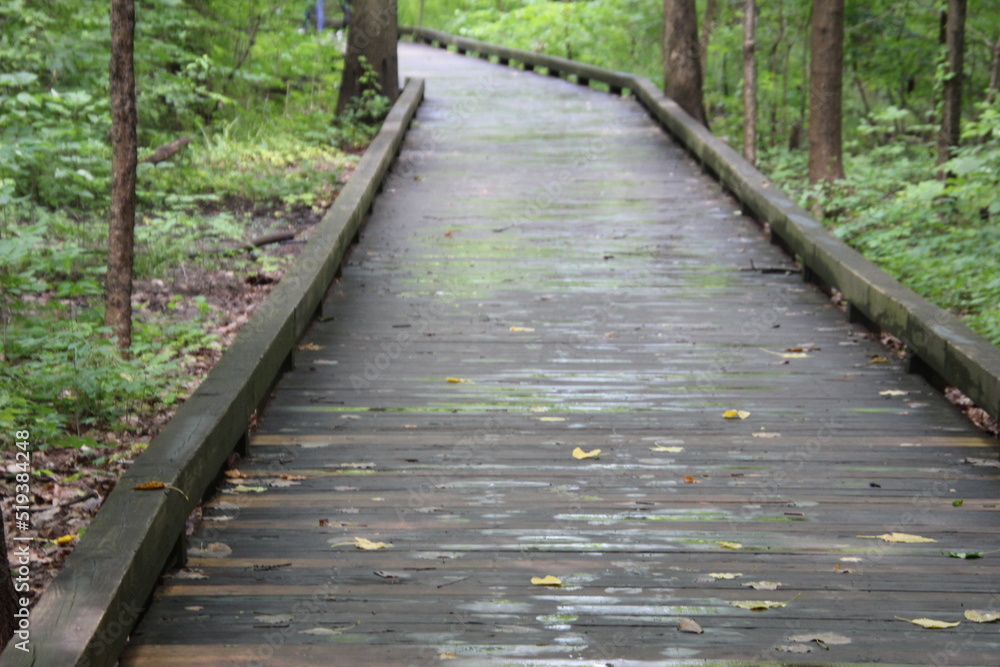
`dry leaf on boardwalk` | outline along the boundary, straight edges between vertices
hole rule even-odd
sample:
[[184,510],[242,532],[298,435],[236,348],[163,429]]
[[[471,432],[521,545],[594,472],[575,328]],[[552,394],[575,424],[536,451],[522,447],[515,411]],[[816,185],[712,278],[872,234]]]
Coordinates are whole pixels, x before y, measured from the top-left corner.
[[471,381],[470,380],[454,377],[448,377],[447,379],[446,377],[446,382],[451,383],[471,383]]
[[144,491],[148,490],[171,489],[178,492],[187,500],[189,499],[186,493],[178,487],[164,482],[156,481],[151,481],[134,486],[133,489]]
[[228,492],[237,494],[248,493],[262,493],[266,491],[268,487],[260,486],[249,486],[241,484],[225,490]]
[[354,546],[362,550],[381,550],[393,546],[391,543],[383,542],[377,542],[361,537],[355,537],[353,542],[343,542],[331,544],[331,547],[335,547],[349,545]]
[[895,532],[878,535],[858,535],[857,538],[876,539],[881,539],[886,542],[893,543],[920,543],[937,542],[933,539],[911,534]]
[[787,601],[771,601],[767,600],[751,601],[733,601],[729,603],[732,606],[753,611],[762,611],[786,606],[801,596],[801,592]]
[[602,451],[601,449],[595,449],[586,453],[582,448],[576,447],[572,452],[572,456],[576,459],[580,460],[585,459],[595,458],[599,458]]
[[843,645],[851,643],[851,638],[831,632],[823,633],[812,633],[789,636],[788,641],[800,643],[807,643],[814,642],[822,648],[827,649],[831,645]]
[[532,577],[530,582],[534,585],[541,586],[562,586],[562,580],[552,575],[548,575],[544,577]]
[[878,392],[880,396],[895,397],[908,395],[909,391],[895,390],[886,390]]
[[717,541],[716,543],[718,547],[725,549],[736,550],[741,549],[743,545],[741,543],[729,541]]
[[762,431],[751,433],[752,437],[772,439],[781,437],[781,434],[777,432],[770,432]]
[[696,622],[694,620],[685,618],[680,620],[678,626],[678,630],[686,633],[701,634],[704,632],[700,625]]
[[796,359],[809,358],[809,355],[806,353],[801,351],[793,352],[776,352],[762,348],[759,348],[764,352],[780,357],[784,359]]
[[957,627],[961,622],[948,622],[925,618],[907,619],[896,616],[897,620],[905,621],[928,629],[947,629]]
[[709,573],[709,577],[719,580],[729,580],[744,576],[740,573],[717,572],[715,573]]
[[965,610],[964,617],[968,620],[977,623],[991,623],[1000,621],[1000,611]]
[[515,326],[511,326],[510,329],[511,332],[519,333],[523,332],[525,333],[530,332],[534,332],[536,329],[529,327]]
[[675,453],[679,453],[683,451],[685,447],[679,446],[666,446],[657,444],[656,446],[650,447],[650,451],[659,452]]
[[749,582],[742,585],[757,590],[777,590],[782,585],[781,582],[760,581],[756,582]]
[[725,419],[737,419],[741,420],[745,419],[750,416],[751,412],[740,410],[728,410],[723,413],[722,417]]
[[314,351],[318,351],[324,348],[323,347],[314,343],[306,343],[298,346],[298,349],[303,350]]
[[693,476],[689,475],[685,475],[683,478],[684,483],[692,484],[701,483],[701,481],[694,478]]

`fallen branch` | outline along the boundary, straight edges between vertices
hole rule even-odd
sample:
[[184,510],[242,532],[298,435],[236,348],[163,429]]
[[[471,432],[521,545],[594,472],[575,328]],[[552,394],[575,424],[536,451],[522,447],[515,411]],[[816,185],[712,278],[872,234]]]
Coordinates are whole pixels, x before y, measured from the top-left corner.
[[192,141],[190,137],[184,136],[169,143],[160,146],[155,149],[153,153],[140,161],[144,163],[156,164],[168,160],[189,144]]

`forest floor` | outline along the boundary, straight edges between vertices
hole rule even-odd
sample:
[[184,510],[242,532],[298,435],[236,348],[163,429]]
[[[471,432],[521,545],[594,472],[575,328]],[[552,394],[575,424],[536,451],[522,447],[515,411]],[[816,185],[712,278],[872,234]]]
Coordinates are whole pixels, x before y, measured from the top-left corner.
[[[180,402],[133,419],[124,432],[84,434],[99,440],[101,447],[50,447],[32,452],[31,468],[35,474],[31,487],[31,532],[36,536],[30,546],[32,603],[36,602],[58,571],[120,477],[174,413]],[[203,296],[212,309],[206,338],[217,338],[217,344],[200,349],[185,366],[187,395],[194,391],[281,277],[283,270],[250,273],[235,271],[229,266],[236,254],[219,253],[221,259],[212,269],[199,262],[178,268],[168,276],[134,283],[133,311],[167,313],[178,322],[199,315],[192,297]],[[226,209],[248,219],[247,240],[280,230],[294,233],[293,239],[259,248],[256,252],[267,253],[285,267],[299,252],[326,210],[307,207],[251,207],[234,201]],[[11,488],[17,471],[14,450],[2,452],[3,478]],[[13,517],[13,493],[3,496],[3,516]],[[6,531],[8,553],[14,553],[11,531]]]

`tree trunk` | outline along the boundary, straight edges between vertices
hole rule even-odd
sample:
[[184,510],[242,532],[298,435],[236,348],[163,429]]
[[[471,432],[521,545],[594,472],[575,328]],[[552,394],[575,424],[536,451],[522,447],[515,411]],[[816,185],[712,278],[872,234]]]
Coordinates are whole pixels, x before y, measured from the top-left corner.
[[946,56],[947,60],[943,92],[943,106],[940,132],[937,145],[938,151],[938,165],[947,162],[953,155],[953,150],[958,147],[960,142],[961,122],[962,82],[963,77],[966,6],[966,0],[949,0],[945,31]]
[[675,101],[690,115],[700,123],[707,125],[702,88],[702,71],[698,38],[696,6],[694,0],[664,0],[664,42],[663,47],[665,74],[664,93]]
[[112,123],[112,178],[109,229],[105,324],[111,328],[121,350],[129,350],[131,343],[131,303],[134,253],[134,229],[136,200],[137,138],[136,131],[137,117],[133,55],[135,21],[134,0],[111,0],[111,39],[110,80]]
[[14,615],[17,610],[17,598],[11,574],[5,539],[5,520],[0,510],[0,653],[5,648],[17,628],[16,620]]
[[363,94],[368,87],[362,80],[366,64],[373,72],[378,93],[393,102],[399,93],[397,49],[397,0],[355,0],[352,4],[351,24],[348,29],[348,45],[337,108],[337,115],[341,115],[347,108],[350,102]]
[[812,184],[821,181],[831,182],[844,178],[842,159],[842,85],[844,24],[844,0],[814,0],[812,10],[809,111],[809,179]]
[[997,92],[1000,87],[1000,38],[992,45],[992,56],[991,73],[986,96],[986,101],[988,105],[992,105]]
[[755,59],[756,43],[755,39],[757,18],[757,5],[756,0],[746,0],[744,15],[743,72],[744,131],[743,142],[743,155],[752,164],[756,164],[757,156],[757,149],[756,126],[757,122],[756,81],[756,63]]
[[707,0],[705,5],[704,16],[699,43],[699,48],[703,77],[706,75],[708,64],[708,50],[716,16],[718,12],[718,0]]

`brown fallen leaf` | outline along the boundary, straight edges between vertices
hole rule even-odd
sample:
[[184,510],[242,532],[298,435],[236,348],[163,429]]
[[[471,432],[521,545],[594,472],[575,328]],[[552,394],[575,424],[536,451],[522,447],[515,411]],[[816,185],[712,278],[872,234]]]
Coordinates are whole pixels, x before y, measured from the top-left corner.
[[694,478],[693,476],[689,475],[685,475],[683,478],[684,483],[692,484],[701,483],[701,481]]
[[232,479],[241,479],[246,477],[240,470],[236,469],[225,470],[224,473],[225,477]]
[[698,623],[691,619],[684,618],[679,621],[678,626],[678,630],[681,632],[697,634],[702,634],[704,631]]
[[298,346],[298,349],[302,350],[317,351],[323,349],[323,346],[318,345],[314,343],[306,343]]
[[177,491],[187,500],[189,499],[186,493],[178,487],[164,482],[156,481],[151,481],[134,486],[133,489],[143,491],[151,490],[170,489]]
[[824,649],[831,645],[843,645],[851,643],[851,638],[830,632],[823,633],[811,633],[789,636],[788,641],[800,643],[809,643],[814,642]]

